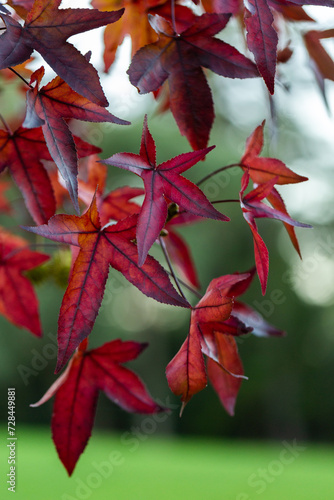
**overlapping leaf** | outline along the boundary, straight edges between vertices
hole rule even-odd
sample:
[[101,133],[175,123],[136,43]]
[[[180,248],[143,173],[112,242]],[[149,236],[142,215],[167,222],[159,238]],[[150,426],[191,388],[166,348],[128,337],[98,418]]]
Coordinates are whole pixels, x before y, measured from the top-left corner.
[[[142,47],[157,40],[157,34],[151,26],[148,19],[148,14],[158,14],[168,19],[171,19],[171,2],[164,0],[92,0],[92,6],[102,11],[118,9],[121,7],[125,8],[124,14],[116,24],[106,26],[104,33],[104,55],[105,71],[108,71],[115,58],[117,48],[128,34],[131,38],[131,50],[132,56]],[[184,29],[193,21],[195,16],[191,10],[184,6],[175,4],[174,8],[175,20],[177,28]]]
[[[166,374],[169,385],[174,394],[181,396],[182,406],[181,413],[187,401],[206,386],[208,377],[219,397],[221,402],[228,413],[233,416],[236,398],[243,378],[245,378],[236,343],[233,338],[251,332],[255,335],[266,337],[284,335],[284,333],[266,322],[259,313],[249,306],[235,299],[247,290],[254,275],[253,269],[251,272],[242,274],[238,273],[222,276],[211,281],[204,296],[193,309],[191,315],[190,331],[180,350],[166,367]],[[207,357],[207,374],[205,369],[203,354]]]
[[170,107],[182,135],[186,136],[193,149],[206,148],[214,117],[214,113],[211,92],[205,77],[202,67],[207,68],[222,76],[233,78],[246,78],[259,76],[255,65],[233,47],[213,36],[218,33],[226,26],[230,16],[223,14],[204,14],[196,19],[193,25],[180,33],[175,33],[170,23],[160,16],[150,17],[150,21],[159,36],[159,40],[139,50],[134,57],[128,71],[131,83],[136,86],[141,94],[159,90],[164,81],[168,80],[170,95]]
[[274,15],[275,10],[281,13],[287,20],[298,21],[310,21],[314,20],[300,7],[304,5],[313,5],[334,7],[334,0],[243,0],[244,8],[239,0],[205,0],[203,4],[207,12],[228,13],[241,17],[243,11],[245,28],[247,33],[247,43],[249,50],[253,53],[258,69],[266,84],[270,93],[274,94],[276,67],[276,63],[278,59],[278,39],[279,41],[278,25],[274,23]]
[[177,293],[171,284],[167,274],[156,260],[149,256],[142,267],[138,267],[138,255],[136,245],[131,241],[135,239],[137,216],[128,217],[114,225],[101,226],[95,197],[90,207],[86,213],[80,217],[67,215],[57,215],[51,218],[47,225],[25,228],[52,240],[80,247],[80,251],[74,264],[69,283],[62,302],[58,324],[58,356],[56,372],[64,366],[80,343],[90,334],[97,316],[102,300],[109,269],[109,265],[120,272],[133,284],[146,295],[164,303],[185,307],[190,305]]
[[[37,224],[43,224],[47,222],[49,218],[55,214],[56,207],[54,194],[49,176],[41,161],[42,159],[52,161],[52,158],[47,147],[41,128],[35,128],[31,130],[20,127],[12,133],[10,130],[0,130],[0,173],[7,167],[24,197],[26,205],[31,215]],[[100,149],[85,142],[77,137],[73,137],[76,153],[80,158],[100,151]]]
[[33,407],[39,406],[55,395],[55,399],[51,425],[53,438],[58,454],[69,475],[71,475],[81,454],[84,450],[91,435],[99,391],[103,391],[107,397],[126,411],[150,414],[165,411],[163,407],[154,402],[141,380],[137,375],[121,364],[136,359],[147,345],[131,341],[123,341],[116,339],[96,349],[86,351],[86,342],[83,342],[71,361],[66,370],[49,389],[43,397]]
[[101,12],[95,9],[58,9],[62,0],[36,0],[25,18],[24,26],[22,26],[12,17],[3,13],[1,16],[6,26],[6,31],[0,38],[0,69],[2,69],[22,63],[29,58],[34,50],[38,51],[47,63],[52,67],[59,77],[63,78],[71,88],[91,101],[106,107],[108,103],[101,87],[97,71],[79,51],[71,44],[67,42],[67,38],[79,33],[91,30],[115,22],[122,16],[124,9],[112,12]]
[[278,180],[276,177],[263,184],[258,185],[257,187],[244,195],[249,183],[249,174],[247,170],[243,175],[242,180],[242,186],[240,192],[240,201],[243,215],[249,226],[252,232],[254,241],[254,250],[256,266],[263,294],[265,294],[269,270],[269,255],[267,247],[258,232],[257,226],[254,219],[257,218],[271,218],[280,220],[291,226],[304,227],[312,227],[309,225],[293,220],[288,214],[286,210],[282,211],[268,206],[262,200],[271,196],[274,205],[277,198],[277,192],[274,187]]
[[250,178],[257,184],[265,183],[275,178],[276,179],[275,184],[279,185],[303,182],[309,179],[308,178],[297,174],[291,170],[279,159],[264,157],[259,156],[263,148],[264,142],[264,133],[265,120],[257,127],[247,139],[246,144],[245,152],[242,157],[240,163],[244,171],[248,170]]
[[24,239],[14,235],[1,228],[0,231],[0,313],[16,325],[25,328],[38,337],[42,335],[38,309],[38,301],[33,288],[29,280],[24,276],[24,272],[38,266],[49,259],[49,256],[38,252],[32,251],[28,248],[28,243]]
[[79,212],[77,197],[77,155],[74,140],[65,120],[72,118],[86,121],[99,122],[109,122],[126,125],[130,123],[116,117],[103,108],[76,93],[58,76],[39,90],[39,86],[44,73],[43,67],[34,72],[31,78],[31,84],[36,83],[35,87],[31,88],[27,94],[27,112],[23,125],[28,128],[41,127],[51,156],[65,181],[66,185],[75,208]]
[[156,165],[156,151],[155,144],[147,125],[147,117],[145,117],[139,155],[131,153],[117,153],[102,162],[133,172],[143,179],[145,187],[145,198],[138,219],[137,235],[139,262],[140,267],[144,262],[149,250],[165,224],[168,212],[166,198],[176,203],[193,214],[219,220],[229,220],[228,218],[216,210],[207,199],[200,189],[180,174],[188,169],[204,158],[213,148],[212,147],[180,155],[159,165]]

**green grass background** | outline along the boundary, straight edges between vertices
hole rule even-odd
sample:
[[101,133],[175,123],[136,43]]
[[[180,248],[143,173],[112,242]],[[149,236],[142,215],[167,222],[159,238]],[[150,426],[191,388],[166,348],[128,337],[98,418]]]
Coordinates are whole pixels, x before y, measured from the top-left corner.
[[[85,452],[81,457],[71,478],[67,477],[65,470],[59,461],[50,436],[50,431],[45,428],[20,428],[17,434],[17,480],[15,496],[6,490],[5,477],[9,467],[7,463],[6,434],[2,431],[1,462],[1,499],[70,500],[76,499],[167,500],[183,499],[200,500],[248,500],[252,499],[269,500],[331,500],[334,496],[334,448],[304,443],[296,443],[304,448],[295,456],[286,452],[285,457],[291,459],[290,463],[283,464],[280,458],[284,443],[248,442],[194,439],[188,438],[169,439],[142,434],[141,440],[130,435],[126,441],[121,435],[95,432]],[[97,472],[103,461],[109,465]]]

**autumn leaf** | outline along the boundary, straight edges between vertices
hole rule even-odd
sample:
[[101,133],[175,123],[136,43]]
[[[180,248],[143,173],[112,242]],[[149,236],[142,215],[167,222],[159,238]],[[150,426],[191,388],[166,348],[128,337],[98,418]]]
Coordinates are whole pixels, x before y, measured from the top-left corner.
[[247,43],[250,50],[254,55],[257,66],[271,94],[273,94],[274,90],[276,66],[276,60],[278,37],[277,33],[273,26],[274,19],[272,13],[266,0],[249,0],[245,9],[245,24],[247,31]]
[[166,369],[166,375],[169,387],[175,395],[181,396],[182,405],[181,414],[186,403],[197,393],[206,387],[207,380],[203,356],[203,340],[202,331],[200,327],[201,323],[208,322],[224,322],[230,315],[232,308],[232,301],[229,297],[222,296],[219,289],[209,290],[199,302],[196,307],[192,309],[190,328],[188,336],[179,351],[169,363]]
[[230,16],[223,14],[204,14],[196,19],[193,25],[180,33],[175,33],[170,22],[159,16],[149,17],[152,26],[159,35],[159,40],[140,49],[133,58],[128,71],[131,83],[136,86],[141,94],[159,90],[164,81],[168,80],[170,96],[170,107],[182,135],[186,136],[193,149],[206,148],[214,117],[214,113],[211,92],[202,68],[208,68],[220,75],[231,78],[246,78],[259,76],[255,65],[233,47],[213,36],[218,33],[226,26]]
[[270,218],[280,220],[291,226],[310,228],[311,226],[294,220],[288,214],[286,210],[282,211],[272,208],[265,204],[262,200],[271,196],[272,202],[276,196],[276,190],[273,195],[274,185],[279,181],[277,176],[267,182],[258,186],[246,194],[244,194],[249,184],[249,174],[247,170],[243,175],[241,183],[242,185],[240,192],[240,202],[244,218],[247,222],[253,234],[255,261],[263,295],[265,294],[267,283],[269,268],[269,255],[267,247],[258,232],[257,226],[254,219],[257,218]]
[[275,11],[280,12],[288,21],[313,21],[313,19],[300,7],[304,5],[313,5],[334,7],[333,0],[244,0],[243,2],[239,0],[204,0],[203,5],[207,13],[208,12],[231,14],[239,17],[239,20],[243,19],[248,48],[253,53],[257,67],[267,86],[270,93],[274,93],[275,84],[276,64],[279,59],[278,49],[277,51],[279,37],[278,28],[279,24],[275,22]]
[[[13,133],[9,128],[6,130],[0,130],[0,173],[7,167],[16,183],[23,195],[27,208],[34,220],[38,224],[45,224],[55,213],[56,206],[54,194],[51,182],[48,174],[41,161],[44,160],[52,161],[52,158],[47,147],[41,128],[35,128],[31,130],[20,127]],[[100,149],[85,142],[77,137],[73,137],[76,151],[79,157],[87,156],[93,153],[98,153]]]
[[124,275],[127,280],[133,284],[146,295],[160,302],[183,307],[189,307],[188,303],[177,293],[171,284],[167,274],[156,260],[149,256],[143,266],[139,267],[137,262],[138,256],[136,245],[132,242],[135,238],[137,219],[136,215],[127,218],[113,225],[101,226],[95,197],[88,211],[80,217],[69,215],[56,215],[49,220],[48,224],[36,227],[25,227],[25,229],[55,241],[80,247],[80,251],[74,264],[69,283],[62,302],[58,323],[58,356],[56,373],[64,366],[80,343],[90,334],[96,319],[102,300],[110,265]]
[[259,184],[265,183],[275,178],[276,180],[275,184],[279,185],[303,182],[308,180],[308,178],[297,174],[291,170],[279,159],[264,157],[259,156],[263,148],[264,142],[264,133],[265,120],[257,127],[247,139],[245,151],[241,159],[240,164],[244,171],[248,171],[250,177],[254,183]]
[[[192,310],[189,334],[178,352],[170,362],[166,369],[167,380],[170,388],[175,395],[181,396],[182,405],[181,414],[186,404],[194,395],[206,387],[208,377],[226,410],[230,415],[234,415],[234,408],[241,381],[245,378],[242,365],[234,337],[251,333],[260,337],[281,336],[285,334],[265,321],[260,314],[251,307],[237,300],[238,296],[246,292],[252,281],[254,274],[254,269],[247,273],[236,273],[219,277],[212,280],[209,285],[204,296]],[[205,370],[203,355],[207,357],[207,370]]]
[[93,7],[102,11],[118,9],[124,7],[124,14],[116,24],[106,26],[104,33],[104,42],[105,48],[103,57],[105,66],[106,73],[114,61],[117,49],[127,35],[131,36],[132,51],[132,55],[145,45],[153,42],[157,39],[157,35],[149,23],[147,15],[150,10],[156,6],[166,3],[166,0],[92,0],[91,4]]
[[33,50],[38,51],[44,59],[61,78],[65,80],[72,89],[96,104],[107,107],[108,103],[101,87],[97,71],[79,51],[71,44],[67,42],[67,38],[79,33],[91,30],[115,22],[122,16],[124,9],[113,12],[101,12],[95,9],[58,9],[62,0],[37,0],[25,18],[24,26],[20,25],[12,16],[0,14],[6,26],[6,31],[0,38],[0,70],[22,63],[31,56]]
[[166,197],[193,214],[223,221],[230,220],[215,209],[207,199],[200,189],[180,174],[194,165],[205,157],[214,147],[183,154],[156,166],[156,150],[155,143],[147,125],[147,117],[145,117],[139,155],[131,153],[117,153],[102,162],[133,172],[143,179],[145,188],[145,198],[139,215],[137,231],[138,253],[138,262],[139,266],[143,265],[149,250],[159,235],[166,221],[168,211]]
[[116,117],[103,108],[76,93],[58,76],[39,90],[39,86],[45,70],[41,67],[33,73],[30,82],[37,84],[27,92],[27,111],[23,126],[29,128],[41,127],[51,156],[64,179],[72,201],[79,214],[79,209],[77,197],[77,154],[73,137],[65,120],[72,118],[86,121],[99,122],[108,122],[126,125],[130,123]]
[[99,391],[103,391],[109,399],[126,411],[149,414],[167,410],[154,402],[140,378],[132,371],[121,365],[136,358],[148,345],[132,341],[122,341],[117,339],[103,345],[96,349],[86,351],[85,341],[73,357],[66,370],[49,389],[39,402],[29,406],[35,407],[39,406],[55,395],[54,405],[51,425],[53,439],[60,459],[70,476],[72,474],[78,460],[85,448],[91,435],[94,421]]
[[23,273],[38,266],[48,260],[49,256],[29,249],[27,241],[22,238],[13,235],[0,227],[0,313],[17,326],[25,328],[38,337],[42,335],[38,309],[38,301],[33,288],[29,280]]

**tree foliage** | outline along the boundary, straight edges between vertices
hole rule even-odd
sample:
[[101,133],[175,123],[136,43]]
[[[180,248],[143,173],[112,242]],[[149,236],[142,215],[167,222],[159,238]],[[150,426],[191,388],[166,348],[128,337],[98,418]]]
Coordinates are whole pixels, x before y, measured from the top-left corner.
[[[93,350],[87,350],[88,340],[100,308],[110,267],[119,272],[145,295],[168,305],[189,309],[190,332],[165,370],[171,392],[182,399],[181,413],[188,402],[210,382],[227,412],[233,416],[240,384],[245,377],[236,339],[249,333],[262,337],[281,336],[285,333],[268,323],[247,303],[239,301],[257,273],[263,295],[266,291],[269,269],[269,252],[255,222],[257,218],[277,219],[284,224],[295,250],[301,255],[295,227],[311,227],[291,218],[276,186],[304,182],[308,179],[295,173],[279,159],[261,156],[264,143],[264,121],[251,131],[241,158],[204,176],[196,185],[182,175],[199,162],[205,162],[215,145],[210,145],[210,134],[215,116],[213,99],[209,84],[211,71],[224,78],[242,79],[246,91],[248,78],[262,78],[270,95],[274,94],[279,65],[287,63],[292,55],[290,47],[284,44],[283,29],[288,22],[313,21],[302,5],[333,6],[333,0],[205,0],[184,5],[178,0],[93,0],[91,9],[61,8],[61,0],[10,0],[1,6],[0,67],[3,86],[16,78],[19,84],[18,91],[26,95],[26,114],[20,124],[15,116],[7,120],[1,114],[0,148],[0,209],[6,214],[13,210],[5,195],[11,183],[7,170],[21,192],[34,224],[16,229],[34,233],[39,242],[46,238],[71,248],[73,263],[59,313],[57,372],[66,368],[35,407],[55,396],[52,424],[53,438],[60,458],[70,476],[91,435],[99,390],[103,391],[114,403],[131,412],[148,413],[167,411],[152,399],[140,378],[123,364],[138,357],[146,345],[133,341],[112,340]],[[117,48],[129,34],[132,42],[132,59],[127,73],[130,81],[141,94],[153,92],[164,110],[172,113],[180,132],[189,142],[189,150],[157,164],[155,142],[145,115],[139,152],[119,152],[102,161],[96,156],[102,150],[71,133],[71,120],[131,125],[110,112],[97,71],[90,62],[90,54],[83,55],[67,40],[70,36],[105,26],[105,72],[113,65]],[[217,231],[223,230],[220,222],[234,223],[216,207],[227,202],[240,203],[240,210],[251,231],[254,242],[254,269],[213,278],[202,295],[191,249],[176,229],[213,218]],[[24,273],[48,261],[49,255],[38,252],[20,235],[0,229],[0,314],[38,337],[42,335],[37,300],[31,281]],[[320,40],[334,36],[334,31],[310,29],[302,34],[322,93],[325,79],[334,80],[334,63]],[[206,197],[200,186],[221,171],[236,166],[240,168],[240,197],[213,202]],[[143,188],[126,187],[105,191],[107,171],[106,165],[131,171],[143,180]],[[236,18],[246,44],[243,53],[221,39],[221,33]],[[58,75],[46,84],[43,65],[31,74],[28,64],[36,50]],[[65,197],[70,198],[77,215],[62,213]],[[149,253],[153,245],[160,246],[162,258],[160,263]],[[88,157],[84,168],[79,159]],[[80,175],[85,167],[86,178]]]

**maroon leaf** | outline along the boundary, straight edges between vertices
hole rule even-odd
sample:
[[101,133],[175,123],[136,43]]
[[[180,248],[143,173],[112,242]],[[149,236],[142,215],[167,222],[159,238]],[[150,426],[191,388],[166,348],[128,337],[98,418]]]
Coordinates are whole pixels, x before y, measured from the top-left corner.
[[27,242],[22,238],[15,236],[0,228],[0,313],[16,325],[26,328],[39,338],[42,334],[38,310],[38,302],[33,288],[28,278],[23,273],[41,264],[49,259],[48,255],[32,251],[28,247]]
[[131,341],[123,342],[118,339],[105,344],[97,349],[86,351],[86,342],[82,345],[71,361],[66,370],[50,388],[41,400],[31,406],[39,406],[56,394],[52,419],[52,429],[53,439],[59,456],[69,475],[71,475],[81,454],[84,450],[90,437],[94,421],[99,390],[103,391],[107,397],[127,411],[149,414],[166,410],[154,402],[140,379],[134,372],[122,366],[123,363],[137,358],[146,345]]
[[160,16],[151,17],[151,23],[159,36],[159,40],[140,49],[134,57],[128,71],[131,83],[136,86],[141,94],[158,90],[167,78],[170,92],[170,107],[182,135],[186,136],[193,149],[200,149],[207,146],[210,132],[214,117],[213,104],[210,90],[201,66],[208,68],[222,76],[233,78],[245,78],[259,76],[255,65],[233,47],[213,36],[218,33],[226,26],[230,16],[225,14],[205,14],[197,18],[191,27],[179,33],[175,33],[171,24]]
[[[54,194],[49,176],[41,161],[42,159],[51,161],[52,159],[45,142],[41,128],[35,128],[31,130],[20,127],[14,132],[0,130],[0,171],[3,171],[7,166],[17,185],[23,194],[26,205],[31,215],[37,224],[44,224],[54,215],[56,206]],[[86,156],[101,150],[74,136],[74,140],[79,158],[80,157]]]
[[102,106],[107,106],[108,102],[105,97],[96,70],[80,52],[71,44],[67,42],[67,38],[79,33],[91,30],[115,22],[122,16],[124,9],[111,12],[101,12],[95,9],[58,9],[62,0],[39,0],[34,3],[26,18],[23,28],[14,18],[4,14],[1,16],[6,26],[6,31],[0,38],[0,69],[4,69],[10,66],[14,66],[23,62],[29,58],[35,48],[54,70],[63,79],[77,92],[91,101]]
[[167,214],[167,206],[166,197],[193,214],[223,221],[230,220],[214,208],[199,188],[183,177],[180,174],[194,165],[205,157],[213,148],[212,147],[180,155],[157,166],[155,144],[147,125],[147,116],[145,118],[139,155],[131,153],[117,153],[102,162],[133,172],[142,178],[145,186],[145,198],[138,219],[137,235],[139,266],[143,265],[149,250],[165,225]]
[[247,31],[247,42],[249,49],[253,52],[258,69],[264,80],[271,94],[274,93],[275,76],[276,66],[276,60],[278,37],[276,30],[272,26],[274,19],[271,11],[266,0],[249,0],[247,3],[247,9],[245,9],[245,23]]
[[188,303],[177,293],[171,284],[167,274],[156,260],[149,256],[143,266],[139,267],[137,263],[137,247],[132,241],[135,237],[137,216],[128,217],[114,225],[101,226],[95,197],[88,211],[81,217],[65,215],[57,215],[51,218],[47,225],[25,228],[35,233],[56,241],[81,247],[74,265],[69,283],[62,302],[58,324],[58,358],[56,372],[60,370],[68,360],[78,346],[91,332],[100,307],[108,274],[109,265],[123,274],[127,280],[136,286],[146,295],[158,301],[183,307],[189,307]]
[[95,122],[111,122],[125,125],[130,123],[116,117],[103,108],[76,93],[58,76],[39,90],[39,86],[44,73],[43,66],[32,74],[31,83],[37,82],[35,86],[27,92],[27,111],[25,120],[23,125],[28,128],[42,126],[43,133],[51,156],[64,179],[72,201],[79,214],[77,195],[77,154],[73,137],[65,120],[72,118]]

